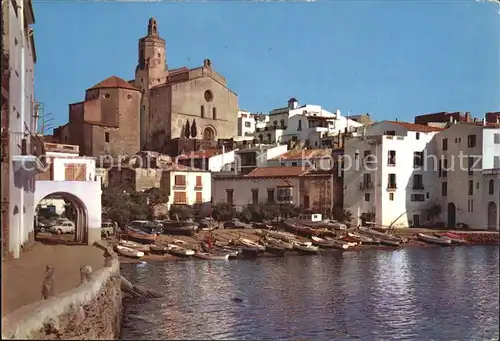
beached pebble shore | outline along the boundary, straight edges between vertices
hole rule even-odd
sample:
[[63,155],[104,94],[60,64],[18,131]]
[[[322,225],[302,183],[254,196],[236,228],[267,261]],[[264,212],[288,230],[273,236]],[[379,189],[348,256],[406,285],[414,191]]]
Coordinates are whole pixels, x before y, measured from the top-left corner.
[[[227,242],[232,239],[245,238],[253,241],[257,241],[261,238],[255,229],[218,229],[213,231],[214,238],[222,242]],[[463,235],[470,245],[500,245],[500,236],[498,232],[467,231],[454,232]],[[440,247],[417,240],[417,233],[427,233],[432,234],[438,232],[447,232],[441,231],[422,229],[402,229],[396,230],[394,234],[400,237],[406,237],[408,242],[401,244],[400,248],[411,247]],[[169,243],[173,243],[175,239],[185,242],[185,247],[195,249],[209,232],[205,231],[201,231],[193,236],[179,236],[161,235],[156,244],[165,246]],[[184,260],[187,258],[180,258],[170,254],[161,255],[149,253],[138,259],[134,259],[120,256],[120,262],[125,263],[137,263],[143,261],[175,261]],[[375,245],[363,245],[347,252],[357,252],[370,249],[379,249],[394,250],[390,247]],[[117,244],[118,240],[114,237],[107,240],[113,246]],[[326,252],[338,252],[334,250],[323,251]],[[267,256],[274,257],[263,253],[263,257]]]

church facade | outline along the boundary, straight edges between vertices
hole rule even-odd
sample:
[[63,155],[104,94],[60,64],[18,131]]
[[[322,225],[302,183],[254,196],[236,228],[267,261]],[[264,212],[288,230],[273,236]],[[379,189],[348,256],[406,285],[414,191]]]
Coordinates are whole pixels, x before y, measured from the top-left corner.
[[215,141],[236,136],[237,130],[238,96],[227,86],[226,79],[214,70],[210,60],[206,59],[202,66],[191,69],[184,67],[173,69],[168,68],[165,41],[159,35],[156,19],[149,19],[147,35],[139,39],[138,50],[138,63],[135,73],[135,79],[127,81],[117,77],[110,77],[86,90],[85,101],[69,104],[69,122],[65,125],[54,129],[54,142],[80,145],[81,154],[98,157],[105,155],[116,156],[133,154],[141,150],[148,150],[166,152],[171,141],[175,139],[191,139]]

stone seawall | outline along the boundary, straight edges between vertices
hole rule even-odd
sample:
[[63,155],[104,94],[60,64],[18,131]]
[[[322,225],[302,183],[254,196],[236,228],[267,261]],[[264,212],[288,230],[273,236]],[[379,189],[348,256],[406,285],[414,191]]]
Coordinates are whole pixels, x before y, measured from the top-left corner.
[[43,340],[66,339],[115,339],[119,337],[122,313],[122,299],[119,261],[114,253],[105,268],[95,271],[89,282],[83,282],[76,288],[45,300],[27,305],[15,311],[2,319],[2,339],[34,339]]

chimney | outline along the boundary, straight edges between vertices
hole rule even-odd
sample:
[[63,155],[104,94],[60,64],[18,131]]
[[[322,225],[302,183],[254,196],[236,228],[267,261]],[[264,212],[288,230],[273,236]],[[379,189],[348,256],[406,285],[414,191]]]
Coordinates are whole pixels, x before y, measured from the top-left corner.
[[471,121],[471,117],[470,112],[466,112],[465,115],[465,122],[470,123]]

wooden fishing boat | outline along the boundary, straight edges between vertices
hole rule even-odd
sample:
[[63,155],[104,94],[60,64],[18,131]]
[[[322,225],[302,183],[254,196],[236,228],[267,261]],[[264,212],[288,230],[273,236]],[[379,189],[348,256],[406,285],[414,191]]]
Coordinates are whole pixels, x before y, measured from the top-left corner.
[[281,240],[272,238],[271,237],[267,237],[263,240],[269,244],[270,244],[277,247],[282,248],[286,250],[292,250],[293,248],[293,244],[288,242],[285,242]]
[[320,247],[321,248],[335,248],[335,247],[334,243],[325,239],[314,236],[312,237],[313,243],[313,244]]
[[436,234],[434,235],[443,239],[447,239],[451,240],[452,244],[467,244],[468,242],[463,237],[458,234],[450,233],[452,232],[446,232],[448,233]]
[[121,246],[122,246],[146,253],[150,251],[150,245],[146,245],[130,241],[126,240],[121,240],[117,243]]
[[117,245],[116,248],[117,251],[120,255],[133,258],[139,258],[144,256],[144,252],[136,250],[132,248],[127,247],[122,245]]
[[385,239],[396,240],[400,242],[402,242],[401,238],[385,233],[377,231],[374,230],[369,228],[364,227],[360,227],[358,228],[360,233],[367,234],[370,236],[377,237],[375,238],[381,239]]
[[392,247],[399,247],[400,243],[399,241],[395,240],[388,239],[382,238],[378,240],[381,245]]
[[352,247],[349,242],[346,242],[342,240],[338,239],[334,239],[329,237],[325,237],[325,240],[332,243],[334,249],[335,249],[339,251],[346,251]]
[[264,241],[265,251],[267,252],[274,255],[284,256],[285,252],[285,249],[282,248],[271,244],[269,243],[265,243]]
[[227,249],[227,248],[216,245],[212,245],[212,247],[210,247],[209,243],[208,243],[204,241],[201,244],[202,249],[205,253],[224,254],[228,254],[230,255],[228,256],[233,258],[238,256],[239,252],[239,250],[235,250]]
[[261,251],[265,251],[265,246],[262,245],[258,243],[252,241],[248,239],[243,238],[239,238],[237,241],[237,242],[246,247],[252,248],[256,248],[260,250]]
[[124,230],[124,234],[126,235],[127,239],[141,243],[146,244],[152,244],[157,240],[158,236],[156,233],[150,233],[129,227],[126,227],[122,230]]
[[150,247],[150,251],[153,253],[164,254],[168,252],[168,247],[166,246],[152,244],[148,247]]
[[178,246],[179,245],[169,244],[168,247],[168,252],[178,257],[189,257],[194,255],[195,253],[195,251],[193,250]]
[[354,240],[360,243],[367,244],[379,244],[377,243],[379,242],[374,239],[367,236],[364,236],[360,234],[353,232],[348,232],[348,236],[352,238]]
[[297,251],[301,253],[310,254],[315,254],[319,252],[319,247],[317,246],[309,245],[305,245],[297,243],[294,244],[294,249]]
[[441,235],[454,239],[466,240],[465,239],[463,234],[459,234],[450,232],[446,232]]
[[195,234],[198,228],[198,227],[196,223],[192,221],[166,221],[162,223],[163,227],[163,233],[167,234],[176,235],[184,235],[191,236]]
[[219,255],[205,252],[197,251],[195,252],[194,253],[194,257],[206,260],[228,260],[229,258],[229,254],[227,254]]
[[433,236],[421,233],[418,233],[417,236],[418,239],[425,242],[433,244],[445,246],[447,245],[451,245],[452,243],[453,242],[449,239],[445,239],[438,237]]

